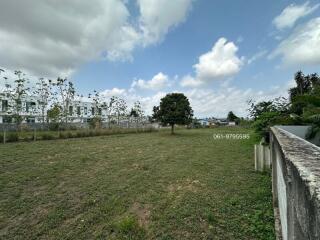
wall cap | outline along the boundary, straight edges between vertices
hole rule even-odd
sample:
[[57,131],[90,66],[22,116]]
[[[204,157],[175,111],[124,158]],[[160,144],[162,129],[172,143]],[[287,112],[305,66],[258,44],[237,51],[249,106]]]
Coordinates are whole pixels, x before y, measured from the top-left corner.
[[298,171],[301,178],[306,184],[309,189],[311,196],[311,198],[315,197],[320,207],[320,147],[317,146],[289,132],[278,127],[271,127],[271,131],[277,140],[283,153],[285,160],[291,162],[295,166]]

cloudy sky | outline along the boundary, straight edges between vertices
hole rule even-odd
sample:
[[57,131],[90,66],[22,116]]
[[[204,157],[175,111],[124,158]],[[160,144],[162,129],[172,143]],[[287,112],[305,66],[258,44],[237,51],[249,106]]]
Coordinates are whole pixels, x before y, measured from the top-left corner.
[[75,83],[79,93],[86,94],[96,89],[106,96],[118,95],[125,98],[129,104],[137,100],[142,101],[147,113],[151,113],[152,106],[159,104],[159,100],[168,92],[182,92],[188,96],[197,117],[215,116],[224,117],[230,109],[240,116],[246,116],[247,100],[251,99],[262,100],[286,95],[287,89],[291,86],[294,73],[300,69],[308,73],[319,71],[320,61],[320,4],[318,0],[302,1],[276,0],[263,1],[249,0],[95,0],[88,1],[72,0],[65,1],[52,0],[0,0],[0,68],[7,70],[8,75],[13,70],[22,70],[31,76],[52,78],[67,77]]

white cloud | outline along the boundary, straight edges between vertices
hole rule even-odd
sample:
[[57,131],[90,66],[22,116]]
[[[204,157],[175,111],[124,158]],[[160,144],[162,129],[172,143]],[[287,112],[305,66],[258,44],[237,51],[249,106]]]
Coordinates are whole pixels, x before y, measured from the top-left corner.
[[149,115],[152,115],[152,111],[154,106],[158,106],[160,102],[161,98],[165,97],[166,93],[164,92],[157,92],[157,93],[151,96],[143,97],[137,96],[135,95],[134,97],[141,102],[141,103],[145,110],[145,113]]
[[[15,73],[15,72],[9,69],[4,68],[0,68],[5,71],[1,72],[0,73],[0,89],[2,89],[3,89],[5,85],[17,86],[16,85],[15,80],[19,79],[18,78],[18,77]],[[24,83],[26,87],[30,88],[32,90],[35,86],[39,79],[38,77],[30,74],[26,72],[23,72],[21,76],[25,81]],[[1,90],[0,91],[1,93]]]
[[123,32],[122,26],[126,24],[129,13],[122,1],[114,0],[75,1],[62,2],[56,1],[28,1],[10,0],[10,1],[0,1],[0,40],[2,44],[0,46],[0,64],[8,68],[30,70],[33,74],[49,76],[59,74],[68,75],[78,66],[85,61],[100,57],[102,52],[116,51],[124,55],[128,54],[123,46],[118,44],[112,37],[123,34],[129,35]]
[[193,66],[195,70],[195,77],[187,76],[181,81],[181,86],[191,86],[189,87],[199,86],[212,81],[217,80],[225,79],[233,76],[239,72],[243,63],[244,59],[237,56],[238,47],[232,42],[228,42],[226,38],[220,38],[215,44],[212,49],[208,52],[204,54],[199,57],[199,62]]
[[252,57],[248,59],[248,64],[251,64],[261,58],[265,56],[268,52],[267,50],[262,50],[258,52],[252,56]]
[[106,101],[110,100],[111,97],[114,96],[122,98],[126,101],[129,110],[133,106],[136,101],[138,101],[141,103],[142,107],[145,112],[145,114],[150,115],[152,114],[153,106],[159,105],[160,99],[164,97],[167,94],[164,92],[157,92],[156,94],[149,96],[142,96],[130,91],[126,89],[112,88],[114,89],[108,89],[101,92],[100,95],[105,98]]
[[273,58],[277,56],[281,56],[282,60],[285,65],[307,65],[320,64],[320,18],[314,18],[305,24],[296,28],[294,32],[286,39],[281,42],[275,51],[273,51],[269,58]]
[[[232,111],[239,116],[246,117],[248,114],[248,105],[247,101],[251,99],[255,101],[264,101],[273,99],[281,96],[288,97],[288,89],[294,85],[294,81],[292,80],[281,86],[274,86],[269,89],[259,91],[252,89],[241,89],[234,87],[225,86],[221,85],[219,89],[215,90],[209,89],[200,89],[196,88],[184,91],[170,91],[173,92],[183,92],[189,99],[195,115],[197,117],[226,117],[228,112]],[[100,94],[108,98],[115,96],[121,97],[126,100],[129,107],[133,106],[134,101],[140,101],[146,114],[151,115],[152,113],[153,106],[158,106],[161,100],[166,94],[166,92],[157,92],[156,94],[149,96],[144,96],[140,95],[135,92],[131,92],[125,89],[119,89],[116,88],[104,91]]]
[[152,79],[148,81],[140,79],[136,80],[134,80],[131,86],[132,88],[136,88],[154,90],[159,90],[164,88],[170,86],[169,77],[161,72],[157,73]]
[[199,79],[196,79],[190,75],[188,75],[184,76],[181,80],[180,85],[183,87],[197,87],[203,85],[203,82],[198,80]]
[[138,0],[140,15],[132,16],[124,1],[118,0],[103,0],[81,1],[76,0],[62,1],[43,0],[39,1],[2,0],[0,4],[0,66],[10,69],[20,69],[39,76],[50,77],[64,76],[69,75],[85,62],[105,58],[112,61],[124,61],[132,59],[132,53],[138,46],[146,46],[161,41],[172,27],[176,26],[184,20],[191,5],[192,0],[182,0],[172,1],[168,0],[156,1]]
[[199,80],[204,81],[208,81],[232,76],[239,72],[242,64],[242,60],[236,55],[238,48],[233,42],[229,42],[224,38],[220,38],[215,44],[212,49],[212,50],[204,54],[199,57],[199,63],[195,64],[194,67],[196,71],[196,75]]
[[319,8],[320,4],[317,4],[313,6],[310,6],[310,2],[308,0],[307,2],[301,5],[291,4],[284,9],[279,16],[278,16],[273,20],[273,24],[277,27],[276,28],[280,30],[293,27],[297,20],[301,18],[310,14]]
[[163,36],[165,36],[171,28],[176,26],[185,20],[187,14],[191,7],[193,0],[137,0],[140,10],[140,27],[143,33],[144,45],[156,43],[162,40]]
[[194,89],[186,91],[185,94],[190,100],[191,105],[194,110],[195,116],[200,117],[226,117],[228,112],[232,111],[239,116],[246,117],[248,114],[247,108],[249,107],[247,101],[251,99],[257,101],[264,101],[276,98],[281,96],[288,97],[288,89],[291,83],[289,82],[281,87],[277,86],[263,91],[257,91],[253,89],[241,89],[234,87],[222,87],[218,90],[206,89]]
[[126,94],[126,89],[112,88],[114,89],[107,89],[103,91],[99,94],[101,94],[101,96],[108,98],[112,97],[113,96],[122,96]]

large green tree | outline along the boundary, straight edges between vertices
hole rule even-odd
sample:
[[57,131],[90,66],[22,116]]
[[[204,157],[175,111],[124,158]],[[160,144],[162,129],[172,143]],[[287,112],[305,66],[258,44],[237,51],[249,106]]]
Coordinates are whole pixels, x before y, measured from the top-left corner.
[[159,121],[163,124],[165,125],[169,124],[171,127],[171,133],[174,134],[174,125],[177,124],[189,124],[192,122],[193,112],[188,99],[184,94],[180,93],[170,93],[165,96],[165,97],[161,99],[160,106],[155,106],[153,109],[153,118]]
[[227,116],[227,120],[231,122],[236,122],[238,125],[239,119],[239,117],[235,115],[232,111],[230,111]]

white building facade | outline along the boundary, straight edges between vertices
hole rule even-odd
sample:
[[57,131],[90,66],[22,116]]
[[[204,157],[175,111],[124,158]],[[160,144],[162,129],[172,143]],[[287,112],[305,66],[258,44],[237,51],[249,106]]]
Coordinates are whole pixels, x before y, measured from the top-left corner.
[[18,114],[23,120],[22,122],[32,123],[36,122],[40,122],[43,117],[41,113],[42,111],[40,110],[39,101],[37,97],[33,96],[28,96],[22,97],[20,101],[15,101],[14,99],[7,97],[3,94],[4,95],[0,95],[0,123],[11,123],[13,120],[13,116]]
[[[7,97],[6,98],[6,94],[0,94],[0,124],[5,123],[15,123],[14,116],[17,115],[22,118],[22,123],[37,123],[50,122],[47,117],[47,113],[48,107],[44,107],[41,104],[41,99],[35,96],[28,96],[22,97],[19,106],[14,99]],[[68,105],[66,110],[67,120],[68,123],[86,123],[90,122],[92,118],[96,117],[100,117],[103,122],[110,122],[126,124],[137,120],[126,116],[122,116],[118,117],[109,113],[106,108],[97,108],[94,102],[90,102],[87,98],[87,100],[74,100],[70,103]],[[149,120],[145,117],[140,117],[140,122],[146,122]],[[60,118],[65,122],[65,116]]]

